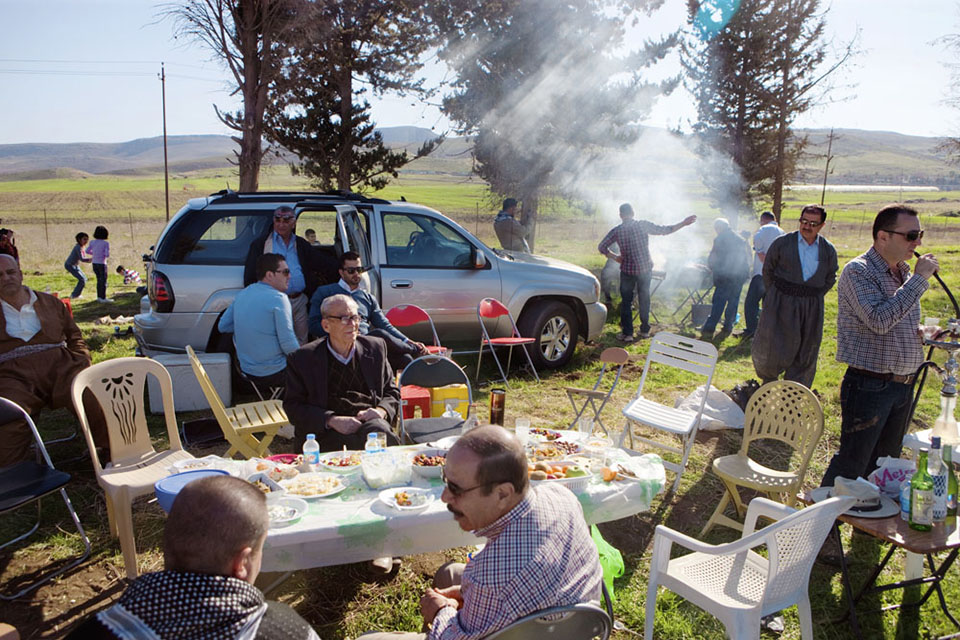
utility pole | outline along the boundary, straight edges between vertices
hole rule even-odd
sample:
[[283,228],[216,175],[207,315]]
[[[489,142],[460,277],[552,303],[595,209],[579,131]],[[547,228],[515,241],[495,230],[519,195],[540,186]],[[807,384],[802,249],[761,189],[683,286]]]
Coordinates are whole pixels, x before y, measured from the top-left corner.
[[168,163],[167,140],[167,131],[165,101],[165,76],[164,63],[161,61],[161,71],[159,78],[161,82],[162,94],[162,105],[163,137],[164,167],[165,189],[166,221],[170,220],[170,205],[169,182]]
[[826,155],[826,159],[820,205],[823,206],[825,199],[825,192],[830,164],[833,158],[831,154],[832,147],[832,143],[834,139],[834,130],[832,127],[828,139],[828,147]]

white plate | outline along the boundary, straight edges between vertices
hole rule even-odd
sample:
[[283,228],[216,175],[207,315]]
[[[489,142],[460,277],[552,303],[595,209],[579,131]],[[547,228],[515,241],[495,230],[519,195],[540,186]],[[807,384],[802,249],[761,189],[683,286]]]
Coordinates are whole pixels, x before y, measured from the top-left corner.
[[[379,494],[379,500],[391,508],[403,511],[419,511],[425,509],[433,502],[434,498],[432,490],[428,489],[413,487],[401,487],[382,490]],[[410,506],[404,506],[397,504],[396,497],[396,493],[404,492],[411,496],[414,504]]]
[[341,474],[349,474],[357,472],[361,469],[360,458],[361,452],[357,451],[347,451],[348,456],[356,456],[356,460],[357,464],[347,467],[332,466],[325,463],[326,460],[338,459],[343,455],[343,451],[336,451],[326,453],[320,456],[320,463],[317,468],[320,470]]
[[301,498],[285,496],[271,502],[268,506],[268,512],[270,515],[270,527],[282,527],[291,524],[303,516],[306,512],[308,508],[307,502]]
[[[529,431],[529,439],[541,442],[551,442],[562,438],[563,434],[556,430],[539,427],[535,428],[531,427]],[[538,430],[545,433],[535,433]]]
[[456,435],[452,435],[440,439],[430,444],[439,449],[445,450],[449,450],[453,445],[459,438],[460,436]]
[[[280,485],[286,489],[287,495],[308,500],[313,499],[330,497],[343,491],[347,487],[340,475],[331,473],[314,472],[301,474],[297,477],[289,480],[280,481]],[[326,483],[333,488],[323,493],[305,494],[302,489],[297,488],[305,485]]]
[[203,469],[217,469],[222,468],[217,464],[222,460],[217,456],[212,455],[204,457],[179,460],[170,466],[175,469],[175,473]]
[[[535,461],[553,461],[558,462],[574,455],[581,453],[584,449],[579,444],[565,440],[558,440],[551,442],[543,442],[533,441],[528,444],[528,456]],[[538,454],[538,451],[547,451],[552,449],[556,451],[558,455],[547,456]]]
[[[439,478],[443,469],[443,465],[429,466],[424,466],[411,462],[414,472],[423,477],[432,478]],[[445,457],[446,450],[436,449],[423,449],[425,450],[415,451],[413,459],[418,455],[437,456],[441,456]]]

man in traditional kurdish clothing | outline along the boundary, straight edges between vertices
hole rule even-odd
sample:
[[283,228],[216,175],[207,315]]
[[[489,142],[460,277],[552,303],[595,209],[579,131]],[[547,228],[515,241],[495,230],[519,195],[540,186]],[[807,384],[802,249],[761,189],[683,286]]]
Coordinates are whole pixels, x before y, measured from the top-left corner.
[[752,358],[757,375],[766,383],[776,379],[783,373],[784,379],[798,382],[808,387],[813,383],[822,336],[824,309],[824,296],[835,285],[838,266],[837,254],[833,245],[819,234],[828,214],[820,205],[806,205],[801,212],[799,231],[786,234],[774,240],[766,254],[763,264],[763,278],[766,291],[759,323],[752,347]]

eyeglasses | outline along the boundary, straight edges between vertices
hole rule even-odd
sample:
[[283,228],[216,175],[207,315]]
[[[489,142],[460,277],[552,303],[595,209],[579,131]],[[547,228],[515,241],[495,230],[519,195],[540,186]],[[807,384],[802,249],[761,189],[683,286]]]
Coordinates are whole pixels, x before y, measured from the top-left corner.
[[467,493],[483,487],[498,483],[499,481],[486,482],[469,488],[460,488],[458,485],[447,480],[444,468],[441,467],[440,477],[442,481],[453,496],[459,497]]
[[339,315],[341,316],[329,315],[323,317],[330,319],[336,319],[340,321],[343,325],[348,325],[354,323],[359,323],[361,317],[355,313],[350,315]]
[[296,216],[290,215],[274,215],[274,221],[278,221],[289,222],[294,220]]
[[289,268],[285,268],[287,269],[283,269],[273,270],[274,273],[278,273],[283,275],[285,276],[289,276],[291,272]]
[[361,267],[341,267],[341,270],[349,274],[353,274],[362,273],[366,270],[365,267],[359,266]]
[[908,232],[903,232],[892,230],[883,229],[888,233],[890,233],[904,236],[908,242],[914,242],[923,238],[924,230],[912,230]]
[[823,222],[816,222],[803,218],[799,218],[799,222],[801,226],[807,226],[813,228],[823,225]]

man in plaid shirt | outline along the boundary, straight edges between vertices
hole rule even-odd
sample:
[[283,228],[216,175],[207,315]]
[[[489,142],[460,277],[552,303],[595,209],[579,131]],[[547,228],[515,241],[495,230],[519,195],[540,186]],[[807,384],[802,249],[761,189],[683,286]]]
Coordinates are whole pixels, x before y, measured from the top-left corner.
[[840,389],[842,415],[840,448],[833,457],[820,485],[832,487],[837,476],[848,478],[866,477],[875,467],[877,458],[883,456],[899,457],[902,441],[910,411],[914,376],[923,359],[919,298],[929,287],[928,280],[939,267],[936,258],[929,253],[918,258],[913,275],[906,261],[912,258],[923,237],[917,210],[901,205],[890,205],[879,212],[874,223],[872,248],[846,265],[841,274],[838,285],[839,305],[838,309],[837,360],[849,364]]
[[453,562],[440,568],[431,587],[420,600],[424,622],[433,624],[428,634],[370,634],[363,636],[372,640],[382,637],[439,640],[471,640],[483,638],[522,617],[547,608],[600,600],[602,575],[596,547],[592,541],[579,502],[572,492],[558,484],[529,488],[526,454],[518,440],[500,426],[483,426],[463,435],[448,452],[444,469],[445,490],[441,496],[461,528],[487,540],[486,546],[465,565]]
[[[634,291],[637,292],[640,318],[641,322],[640,334],[641,339],[649,337],[650,282],[653,265],[648,246],[648,235],[668,235],[696,222],[696,216],[692,215],[680,222],[670,226],[658,225],[645,220],[635,220],[632,206],[628,203],[623,203],[619,209],[622,222],[608,233],[598,246],[598,252],[620,264],[620,287],[621,299],[620,316],[621,332],[617,339],[630,343],[633,339],[633,321],[632,308]],[[620,254],[610,252],[610,246],[614,243],[618,243]]]

